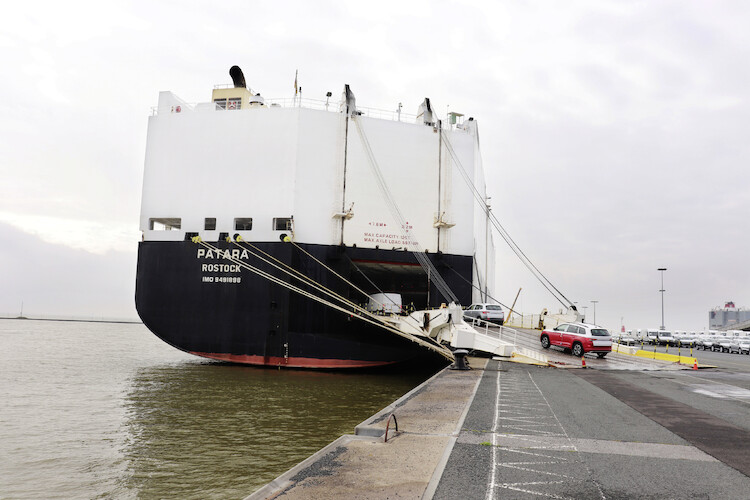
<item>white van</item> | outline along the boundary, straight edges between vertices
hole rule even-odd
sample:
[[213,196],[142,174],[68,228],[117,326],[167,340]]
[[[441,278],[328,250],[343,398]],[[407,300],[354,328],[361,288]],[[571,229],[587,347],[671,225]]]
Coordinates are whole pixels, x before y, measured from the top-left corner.
[[647,331],[648,339],[649,343],[653,344],[666,345],[673,345],[674,341],[674,338],[671,331],[667,330],[650,329]]

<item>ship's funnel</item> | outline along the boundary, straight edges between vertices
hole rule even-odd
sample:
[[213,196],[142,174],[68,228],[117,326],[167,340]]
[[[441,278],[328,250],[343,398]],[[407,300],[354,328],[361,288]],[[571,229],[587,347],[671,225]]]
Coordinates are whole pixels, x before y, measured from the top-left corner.
[[234,84],[234,88],[246,88],[246,84],[244,76],[242,71],[239,66],[235,65],[230,68],[229,72]]

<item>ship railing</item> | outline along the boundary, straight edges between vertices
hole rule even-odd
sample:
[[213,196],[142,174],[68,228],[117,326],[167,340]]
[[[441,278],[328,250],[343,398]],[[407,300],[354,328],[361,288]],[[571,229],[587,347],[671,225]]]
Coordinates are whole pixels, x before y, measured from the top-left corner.
[[[334,112],[340,112],[340,105],[338,101],[296,97],[297,98],[264,98],[264,104],[268,107],[275,107],[290,108],[297,107]],[[358,106],[357,109],[363,115],[367,117],[412,123],[416,122],[417,117],[416,115],[396,110],[391,111],[382,109]],[[182,111],[190,111],[194,110],[199,106],[204,107],[211,104],[210,103],[185,103],[185,107]],[[155,106],[151,108],[151,115],[154,116],[159,114],[158,106]],[[217,106],[215,111],[230,111],[235,112],[238,110],[226,110]],[[169,113],[176,112],[172,108]]]
[[410,123],[416,123],[417,115],[406,113],[402,111],[394,110],[392,111],[374,108],[364,107],[358,107],[356,108],[366,116],[374,118],[385,119]]
[[[337,112],[340,112],[340,103],[336,101],[296,97],[298,98],[271,98],[265,99],[266,105],[277,105],[281,107],[299,107]],[[415,122],[417,117],[416,115],[403,112],[404,111],[392,110],[392,111],[376,108],[357,106],[357,110],[365,116],[375,118],[392,120],[393,121]]]
[[540,321],[544,318],[538,314],[525,315],[513,314],[506,323],[510,326],[528,329],[539,329]]
[[291,98],[264,98],[265,105],[267,106],[288,108],[297,107],[309,109],[323,110],[335,112],[339,112],[339,103],[336,101],[329,101],[317,99],[297,97]]
[[512,345],[516,346],[517,334],[518,333],[515,329],[479,318],[471,318],[471,326],[476,330],[487,335],[512,344]]

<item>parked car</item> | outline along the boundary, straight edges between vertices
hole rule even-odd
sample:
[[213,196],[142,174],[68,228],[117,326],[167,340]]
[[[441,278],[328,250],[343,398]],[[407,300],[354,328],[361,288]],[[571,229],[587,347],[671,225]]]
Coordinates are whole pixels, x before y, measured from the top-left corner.
[[746,354],[750,355],[750,339],[749,339],[744,338],[739,340],[740,354]]
[[712,335],[708,335],[703,337],[699,342],[697,347],[704,350],[709,350],[714,351],[714,346],[718,347],[718,338]]
[[637,340],[634,336],[630,335],[622,335],[624,336],[613,337],[613,340],[616,340],[619,344],[631,346],[632,345],[634,345],[639,342]]
[[[733,338],[729,337],[725,337],[718,342],[720,352],[731,352],[730,350],[733,344],[736,343]],[[714,348],[716,348],[716,344],[714,344]]]
[[736,338],[734,338],[730,341],[729,346],[727,352],[732,353],[742,354],[742,348],[740,344],[740,340]]
[[477,304],[473,304],[466,309],[463,314],[465,319],[476,318],[501,325],[504,323],[504,312],[501,306],[496,304],[490,304],[481,303]]
[[603,358],[611,351],[612,339],[609,332],[604,328],[595,325],[582,323],[564,323],[550,330],[544,330],[540,335],[541,346],[546,349],[552,345],[560,347],[566,350],[570,349],[574,356],[581,357],[587,352],[591,352],[596,353],[599,358]]

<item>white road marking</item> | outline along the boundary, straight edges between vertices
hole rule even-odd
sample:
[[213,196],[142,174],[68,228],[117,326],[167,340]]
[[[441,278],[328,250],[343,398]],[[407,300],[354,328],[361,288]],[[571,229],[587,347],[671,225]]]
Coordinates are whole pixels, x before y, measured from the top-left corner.
[[730,399],[744,403],[750,404],[750,390],[745,389],[734,385],[723,382],[694,375],[687,375],[692,379],[702,380],[710,383],[708,384],[697,384],[681,381],[674,378],[666,379],[678,384],[683,385],[689,388],[692,392],[719,399]]
[[729,387],[726,387],[722,385],[710,385],[708,386],[702,385],[700,386],[692,386],[692,391],[696,393],[701,394],[720,399],[730,399],[745,403],[750,403],[750,390],[745,389],[733,386]]
[[[569,460],[570,456],[556,456],[563,452],[579,452],[531,375],[527,372],[528,378],[518,372],[498,372],[496,383],[496,396],[491,441],[492,447],[491,468],[486,500],[495,500],[502,490],[516,491],[547,498],[568,499],[543,486],[554,487],[562,483],[569,484],[573,482],[594,484],[601,499],[605,498],[600,486],[596,482],[580,456],[574,462]],[[549,477],[549,481],[517,482],[498,482],[500,469],[518,471]],[[515,453],[526,457],[520,461]],[[538,453],[547,448],[550,453]],[[562,482],[555,478],[566,478]],[[505,457],[501,461],[500,453]]]
[[546,438],[542,440],[516,435],[501,435],[497,439],[499,448],[506,448],[515,452],[519,452],[519,447],[523,447],[528,453],[532,450],[555,450],[576,451],[580,453],[587,453],[617,455],[697,461],[716,462],[716,459],[693,446],[656,443],[651,443],[589,439],[581,438]]
[[490,484],[487,489],[486,500],[495,500],[495,490],[494,486],[496,481],[497,459],[497,434],[499,418],[498,419],[500,404],[500,395],[501,391],[500,378],[501,373],[498,369],[496,381],[496,400],[492,433],[492,452],[491,469]]

